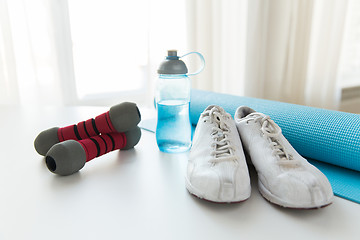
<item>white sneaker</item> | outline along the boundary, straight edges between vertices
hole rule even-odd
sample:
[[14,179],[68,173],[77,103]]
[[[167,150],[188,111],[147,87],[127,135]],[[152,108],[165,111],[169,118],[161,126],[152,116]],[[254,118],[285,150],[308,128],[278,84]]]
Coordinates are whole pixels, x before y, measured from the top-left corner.
[[187,168],[186,187],[191,194],[209,201],[221,203],[239,202],[245,200],[250,197],[251,190],[248,170],[240,139],[236,128],[235,123],[230,114],[226,113],[220,106],[208,106],[201,115],[196,128]]
[[333,199],[333,194],[331,186],[324,174],[311,164],[299,154],[295,150],[281,133],[281,129],[269,116],[259,113],[248,107],[239,107],[236,111],[234,118],[245,150],[250,156],[252,162],[255,167],[258,174],[258,183],[260,192],[264,198],[271,202],[284,207],[295,208],[319,208],[330,204]]

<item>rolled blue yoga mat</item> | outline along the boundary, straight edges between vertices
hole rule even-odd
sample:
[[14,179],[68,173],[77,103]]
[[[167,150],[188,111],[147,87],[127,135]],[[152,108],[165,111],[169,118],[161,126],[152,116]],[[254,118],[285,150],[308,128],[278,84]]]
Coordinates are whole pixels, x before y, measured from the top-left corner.
[[[193,89],[191,93],[190,114],[190,118],[193,125],[196,125],[200,115],[207,106],[212,105],[218,105],[222,107],[233,116],[236,110],[239,106],[248,106],[259,112],[269,115],[281,128],[283,134],[297,151],[303,156],[307,158],[353,170],[351,173],[352,178],[344,178],[343,169],[337,175],[335,170],[327,171],[322,164],[319,168],[326,176],[326,172],[331,172],[332,179],[327,175],[336,195],[341,196],[360,203],[360,115],[299,105],[261,99],[230,95],[198,90]],[[346,191],[343,184],[358,185],[354,188],[359,191],[349,197],[343,196]],[[342,181],[342,187],[335,191],[336,187],[336,181]]]

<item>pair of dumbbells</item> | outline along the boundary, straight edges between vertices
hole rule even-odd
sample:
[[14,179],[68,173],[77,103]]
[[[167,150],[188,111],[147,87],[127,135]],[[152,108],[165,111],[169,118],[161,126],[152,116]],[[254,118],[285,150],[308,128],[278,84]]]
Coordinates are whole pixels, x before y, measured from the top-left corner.
[[85,163],[93,159],[111,151],[120,149],[125,150],[132,148],[139,142],[141,135],[141,129],[137,126],[141,119],[141,115],[139,110],[135,103],[125,102],[111,107],[109,111],[88,120],[80,122],[76,124],[61,128],[56,127],[48,129],[40,133],[36,138],[34,142],[34,146],[36,150],[40,155],[45,156],[45,161],[48,168],[51,172],[61,175],[69,175],[75,173],[84,167]]

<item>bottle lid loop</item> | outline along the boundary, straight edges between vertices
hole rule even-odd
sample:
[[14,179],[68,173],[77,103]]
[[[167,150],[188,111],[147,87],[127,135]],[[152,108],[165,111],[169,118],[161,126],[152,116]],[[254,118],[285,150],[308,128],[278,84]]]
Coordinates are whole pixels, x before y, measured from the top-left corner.
[[201,61],[201,66],[197,71],[192,73],[189,73],[186,75],[191,76],[196,75],[203,71],[203,70],[205,66],[205,60],[202,54],[198,52],[190,52],[180,57],[181,58],[185,58],[183,57],[187,56],[191,54],[195,54],[198,55]]

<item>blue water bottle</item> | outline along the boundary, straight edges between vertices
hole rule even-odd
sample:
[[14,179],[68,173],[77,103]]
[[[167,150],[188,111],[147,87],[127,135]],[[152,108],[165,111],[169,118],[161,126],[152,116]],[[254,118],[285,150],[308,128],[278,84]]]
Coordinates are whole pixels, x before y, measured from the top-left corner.
[[158,72],[158,78],[155,97],[157,114],[156,141],[160,151],[170,153],[178,153],[188,151],[191,146],[191,125],[189,116],[190,94],[191,84],[189,75],[194,75],[200,73],[204,67],[204,58],[200,53],[196,52],[189,53],[181,57],[182,58],[190,54],[196,54],[202,59],[202,66],[196,73],[187,74],[188,70],[185,64],[177,54],[177,50],[169,50],[168,55],[160,65]]

